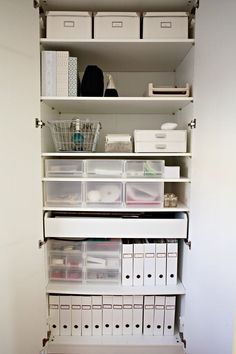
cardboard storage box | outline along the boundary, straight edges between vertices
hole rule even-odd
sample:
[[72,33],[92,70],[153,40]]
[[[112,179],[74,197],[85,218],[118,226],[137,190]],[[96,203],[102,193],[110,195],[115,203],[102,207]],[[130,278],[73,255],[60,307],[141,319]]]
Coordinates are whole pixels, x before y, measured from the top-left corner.
[[134,12],[97,12],[94,17],[94,38],[97,39],[140,39],[140,17]]
[[73,39],[92,39],[92,19],[91,15],[87,12],[68,12],[54,11],[50,11],[47,15],[47,25],[46,34],[47,38]]
[[146,12],[143,17],[143,39],[152,39],[173,38],[184,39],[188,38],[188,14],[184,12],[164,13],[160,12]]

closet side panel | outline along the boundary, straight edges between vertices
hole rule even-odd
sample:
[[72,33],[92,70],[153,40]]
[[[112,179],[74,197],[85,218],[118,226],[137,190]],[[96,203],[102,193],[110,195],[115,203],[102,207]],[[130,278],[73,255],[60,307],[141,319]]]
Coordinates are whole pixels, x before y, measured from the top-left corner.
[[38,10],[33,8],[33,1],[21,0],[1,1],[0,24],[0,84],[1,90],[0,103],[1,187],[0,210],[1,226],[0,267],[1,271],[1,292],[0,311],[1,315],[0,328],[1,347],[0,352],[6,354],[38,354],[41,348],[43,336],[45,338],[46,312],[44,289],[45,281],[43,264],[44,260],[43,251],[38,249],[38,240],[42,238],[41,190],[40,129],[36,129],[34,119],[39,116],[39,88],[40,84],[39,75],[39,39]]
[[200,2],[200,7],[197,11],[196,27],[194,97],[194,116],[197,120],[197,127],[194,132],[192,167],[191,207],[190,220],[190,236],[192,243],[192,249],[188,255],[188,264],[184,282],[186,288],[185,317],[185,331],[184,335],[187,341],[187,354],[232,354],[233,321],[235,310],[236,284],[234,275],[236,242],[235,235],[235,191],[236,169],[235,158],[236,144],[235,133],[236,129],[235,108],[235,86],[236,68],[235,64],[236,50],[235,42],[236,24],[235,20],[236,4],[234,0],[220,1],[206,0]]

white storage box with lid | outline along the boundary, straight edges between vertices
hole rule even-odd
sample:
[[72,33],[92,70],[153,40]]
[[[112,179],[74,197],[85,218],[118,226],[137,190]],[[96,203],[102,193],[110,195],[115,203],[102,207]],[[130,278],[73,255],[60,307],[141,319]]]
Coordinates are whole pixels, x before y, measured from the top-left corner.
[[47,38],[59,39],[92,39],[92,19],[91,15],[87,12],[68,12],[54,11],[50,11],[47,15]]
[[164,188],[164,183],[162,182],[127,182],[126,185],[125,195],[126,205],[149,206],[154,206],[161,207],[163,206]]
[[83,161],[78,159],[49,159],[45,160],[45,173],[46,177],[81,177],[83,173]]
[[164,173],[164,167],[165,161],[163,160],[129,160],[125,161],[125,176],[128,177],[135,177],[133,178],[140,177],[152,177],[159,178],[163,177]]
[[184,12],[172,12],[174,13],[168,12],[164,13],[160,12],[148,12],[144,14],[143,21],[143,39],[154,39],[171,38],[175,38],[184,39],[188,38],[188,14]]
[[123,161],[121,160],[87,160],[85,164],[86,175],[89,177],[121,177],[123,173]]
[[134,130],[134,138],[135,152],[186,152],[187,146],[187,130]]
[[81,186],[81,182],[75,181],[76,182],[66,181],[67,182],[61,181],[45,181],[44,184],[45,205],[47,206],[62,207],[77,207],[81,205],[82,199]]
[[94,38],[97,39],[140,39],[140,17],[134,12],[97,12],[94,17]]

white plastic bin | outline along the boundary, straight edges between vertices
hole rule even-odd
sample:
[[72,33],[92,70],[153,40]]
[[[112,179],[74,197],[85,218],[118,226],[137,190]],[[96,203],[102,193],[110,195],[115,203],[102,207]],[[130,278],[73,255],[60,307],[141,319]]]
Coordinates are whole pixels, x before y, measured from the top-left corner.
[[74,182],[68,182],[54,181],[50,181],[44,182],[44,184],[45,190],[44,188],[45,199],[45,206],[66,207],[78,207],[80,206],[82,201],[81,192],[81,182],[76,181]]
[[163,205],[164,187],[164,183],[162,182],[127,182],[126,185],[125,197],[126,201],[126,205],[135,205],[140,206],[144,205],[149,206],[153,206],[162,207]]
[[126,177],[135,177],[133,178],[140,177],[152,177],[159,178],[163,177],[164,173],[164,167],[165,161],[163,160],[127,160],[125,163],[125,173]]
[[188,14],[184,12],[173,12],[175,13],[167,12],[168,13],[160,12],[146,12],[143,17],[143,39],[162,39],[166,38],[181,39],[188,39]]
[[113,206],[120,205],[122,202],[122,183],[118,182],[86,182],[85,187],[85,192],[86,204],[89,205],[99,206],[110,205],[110,206],[115,205]]
[[97,12],[94,17],[94,38],[97,39],[140,39],[140,18],[136,12]]
[[48,159],[46,160],[45,161],[45,176],[48,177],[81,177],[83,173],[83,162],[82,160],[74,159]]
[[89,177],[98,177],[96,178],[103,177],[121,177],[123,172],[123,161],[121,160],[87,160],[85,165],[86,175]]
[[47,34],[47,38],[60,39],[92,39],[92,19],[91,15],[87,12],[70,12],[54,11],[50,11],[47,15],[47,26],[46,30]]

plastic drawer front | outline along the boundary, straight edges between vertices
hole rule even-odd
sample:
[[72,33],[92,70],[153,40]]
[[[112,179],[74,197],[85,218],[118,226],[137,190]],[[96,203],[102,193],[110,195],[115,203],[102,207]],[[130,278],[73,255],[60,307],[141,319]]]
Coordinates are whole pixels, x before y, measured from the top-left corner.
[[92,217],[94,218],[64,216],[58,217],[51,216],[51,213],[45,213],[45,237],[68,237],[74,238],[78,237],[113,238],[143,238],[144,236],[147,238],[187,238],[187,217],[185,213],[175,213],[174,217],[169,216],[158,218],[151,218],[147,219],[143,218],[138,218],[134,219],[130,218],[118,218]]
[[127,182],[126,185],[125,195],[125,199],[126,205],[138,205],[143,206],[141,205],[148,206],[163,206],[164,190],[164,183],[158,182],[153,183],[151,182]]
[[164,167],[165,161],[163,160],[129,160],[125,161],[125,176],[127,177],[131,177],[135,178],[139,177],[143,178],[145,177],[160,178],[164,176]]
[[87,182],[85,185],[85,194],[86,204],[90,206],[103,206],[107,205],[112,206],[112,205],[116,206],[121,204],[122,202],[122,183],[116,182]]
[[121,160],[87,160],[85,165],[86,167],[86,175],[89,177],[97,177],[95,178],[104,177],[121,177],[123,172],[123,161]]
[[45,161],[45,176],[48,177],[81,177],[83,173],[83,162],[82,160],[70,159],[69,160],[63,159],[48,159],[46,160]]
[[44,191],[45,195],[45,205],[48,206],[63,207],[63,206],[67,207],[71,206],[72,207],[77,207],[81,205],[82,198],[81,187],[81,182],[64,182],[58,181],[48,182],[49,181],[45,182],[45,187]]

